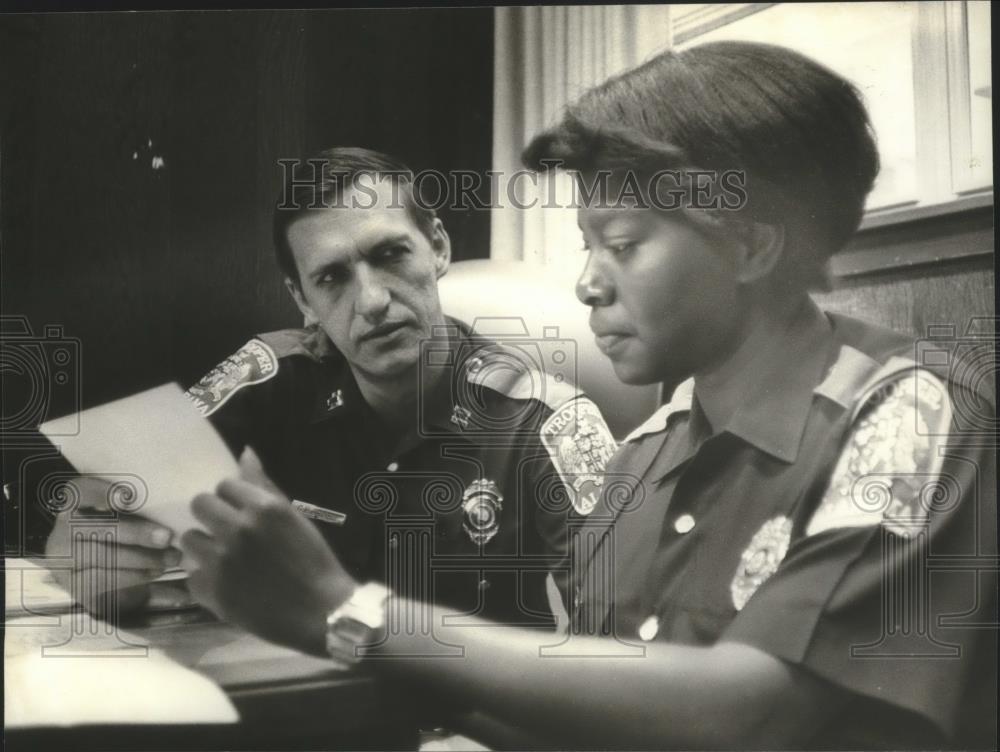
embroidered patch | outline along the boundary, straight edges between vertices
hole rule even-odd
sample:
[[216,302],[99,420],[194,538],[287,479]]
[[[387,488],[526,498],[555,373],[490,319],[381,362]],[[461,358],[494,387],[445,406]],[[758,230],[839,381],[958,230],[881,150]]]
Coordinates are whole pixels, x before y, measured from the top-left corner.
[[236,352],[214,368],[187,391],[187,395],[201,414],[207,416],[215,412],[237,391],[243,387],[264,382],[276,375],[278,368],[278,359],[273,350],[265,343],[258,339],[252,339]]
[[939,380],[928,372],[918,370],[884,385],[868,400],[867,411],[856,422],[838,461],[825,495],[806,528],[806,535],[814,535],[833,528],[882,525],[895,534],[909,538],[924,526],[932,509],[945,507],[956,491],[940,475],[942,459],[939,449],[951,419],[951,406],[946,390]]
[[581,515],[588,515],[593,511],[599,499],[607,463],[617,449],[617,445],[600,412],[591,400],[582,397],[570,401],[554,412],[541,428],[542,439],[557,471],[569,490],[574,509]]
[[785,556],[789,547],[792,527],[792,521],[784,516],[778,516],[764,523],[752,538],[750,543],[742,553],[736,572],[730,586],[732,601],[737,611],[741,610],[761,585],[775,573]]

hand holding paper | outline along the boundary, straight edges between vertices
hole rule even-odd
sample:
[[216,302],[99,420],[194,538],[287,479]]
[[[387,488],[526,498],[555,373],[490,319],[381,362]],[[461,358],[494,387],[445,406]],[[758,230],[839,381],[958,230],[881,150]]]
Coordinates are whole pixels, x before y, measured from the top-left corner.
[[[111,483],[110,504],[116,511],[141,515],[170,529],[176,535],[201,526],[191,513],[190,502],[199,493],[213,490],[224,479],[238,474],[238,466],[225,444],[207,420],[201,416],[176,384],[167,384],[129,397],[84,411],[80,414],[47,422],[41,426],[42,433],[50,437],[80,474],[103,478]],[[79,433],[68,437],[72,423],[79,420]]]
[[[124,613],[143,605],[149,598],[148,584],[180,561],[180,553],[169,545],[187,530],[201,527],[191,512],[191,501],[197,493],[213,490],[222,479],[237,474],[238,468],[227,447],[174,383],[41,425],[41,431],[54,440],[81,476],[65,480],[63,497],[72,501],[59,516],[45,549],[55,579],[92,613],[105,616],[115,608]],[[66,437],[68,421],[79,422],[79,434]]]

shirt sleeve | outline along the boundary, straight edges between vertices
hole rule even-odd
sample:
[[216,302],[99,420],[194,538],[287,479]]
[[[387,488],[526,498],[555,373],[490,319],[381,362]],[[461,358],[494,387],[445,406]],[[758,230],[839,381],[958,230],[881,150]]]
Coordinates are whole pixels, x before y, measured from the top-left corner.
[[802,668],[851,693],[859,717],[897,710],[948,740],[971,719],[969,699],[987,690],[991,672],[995,695],[995,662],[984,663],[985,630],[996,630],[996,550],[995,457],[992,450],[957,430],[948,391],[932,374],[919,372],[901,378],[880,392],[854,422],[830,480],[818,504],[800,522],[802,530],[775,571],[746,602],[721,639],[751,645]]

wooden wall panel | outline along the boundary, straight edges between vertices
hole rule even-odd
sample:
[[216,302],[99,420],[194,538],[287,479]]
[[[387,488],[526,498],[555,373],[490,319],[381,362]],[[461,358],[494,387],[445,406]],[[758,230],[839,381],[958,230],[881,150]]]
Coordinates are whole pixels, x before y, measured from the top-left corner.
[[[0,225],[3,314],[25,316],[37,332],[52,323],[82,342],[83,405],[95,404],[169,379],[190,382],[257,331],[293,325],[301,319],[286,295],[273,258],[269,220],[280,177],[278,162],[335,144],[358,144],[396,151],[416,167],[489,169],[491,160],[492,10],[484,8],[393,11],[210,12],[30,15],[0,17]],[[488,256],[489,216],[483,212],[446,214],[458,258]],[[53,414],[72,408],[70,403],[52,405]]]
[[973,261],[941,264],[898,272],[888,272],[840,281],[832,292],[814,296],[823,307],[880,323],[891,328],[918,336],[925,336],[929,326],[946,324],[955,326],[958,331],[965,331],[972,319],[985,317],[991,321],[995,315],[994,269],[990,259],[978,259]]
[[948,262],[899,271],[891,271],[841,280],[833,292],[815,296],[822,307],[875,322],[920,338],[939,335],[950,327],[957,338],[964,338],[969,345],[962,368],[971,365],[970,357],[977,359],[976,371],[982,379],[980,385],[984,392],[996,399],[996,339],[995,275],[991,256],[974,259]]

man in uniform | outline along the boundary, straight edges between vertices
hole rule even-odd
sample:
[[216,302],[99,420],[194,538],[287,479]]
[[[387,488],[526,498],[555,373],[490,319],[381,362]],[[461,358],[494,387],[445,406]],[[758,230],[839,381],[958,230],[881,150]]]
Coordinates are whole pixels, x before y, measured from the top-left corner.
[[[382,582],[417,602],[436,600],[466,612],[521,626],[554,626],[546,580],[550,569],[561,592],[566,572],[557,567],[567,552],[567,520],[593,504],[571,486],[577,473],[599,478],[603,468],[593,458],[608,457],[616,446],[596,407],[565,380],[534,369],[527,350],[502,346],[474,335],[467,325],[442,314],[436,285],[450,263],[450,241],[441,220],[415,200],[408,168],[387,156],[359,148],[334,148],[313,157],[290,177],[274,218],[274,242],[289,291],[306,320],[306,327],[255,336],[187,392],[197,409],[211,420],[251,477],[269,477],[295,510],[316,525],[355,578]],[[125,606],[141,604],[148,577],[176,559],[146,520],[122,519],[118,557],[125,570],[113,573],[128,586]],[[565,444],[583,441],[604,443],[571,468],[564,459]],[[65,545],[65,519],[50,537],[50,549]],[[266,534],[280,537],[280,525]]]
[[[570,636],[563,642],[481,621],[482,629],[454,629],[446,612],[434,617],[435,640],[464,646],[462,661],[413,660],[431,641],[417,634],[381,639],[396,627],[392,595],[350,580],[333,555],[315,563],[320,575],[246,584],[237,574],[264,549],[218,545],[257,529],[229,506],[251,511],[276,503],[265,496],[226,492],[194,506],[210,533],[192,531],[180,543],[191,558],[191,586],[199,599],[255,632],[320,654],[365,661],[389,675],[457,694],[494,717],[562,748],[996,748],[996,598],[995,410],[973,367],[966,370],[938,344],[921,350],[909,339],[861,321],[820,311],[807,294],[822,278],[826,262],[856,231],[878,169],[877,151],[860,95],[848,81],[796,52],[768,45],[722,42],[667,52],[587,93],[525,152],[528,166],[545,170],[555,161],[576,172],[590,196],[603,171],[606,189],[577,212],[589,259],[576,289],[600,346],[623,382],[679,384],[669,402],[631,435],[608,465],[601,497],[574,541]],[[748,201],[727,214],[688,197],[678,212],[656,203],[654,176],[661,168],[692,182],[707,169],[743,171]],[[312,603],[295,614],[260,607],[258,585],[283,603]],[[290,537],[307,550],[325,551],[301,525]]]

